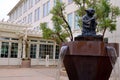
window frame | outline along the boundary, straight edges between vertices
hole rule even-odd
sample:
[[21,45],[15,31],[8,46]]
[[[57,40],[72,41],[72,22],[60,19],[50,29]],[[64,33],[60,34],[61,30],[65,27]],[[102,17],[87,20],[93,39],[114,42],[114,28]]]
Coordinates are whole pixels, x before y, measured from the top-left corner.
[[73,13],[69,13],[68,15],[67,13],[67,20],[71,28],[73,27]]
[[[17,58],[18,57],[18,43],[11,43],[11,54],[10,54],[10,58]],[[13,46],[17,44],[17,46]],[[14,44],[14,45],[13,44]],[[17,51],[16,51],[17,50]]]
[[39,20],[40,20],[40,8],[39,6],[36,10],[35,8],[34,15],[34,22],[35,22]]
[[50,11],[50,0],[48,1],[47,2],[43,4],[43,17],[45,17],[49,15]]
[[37,50],[37,44],[30,44],[30,58],[35,59],[36,58]]

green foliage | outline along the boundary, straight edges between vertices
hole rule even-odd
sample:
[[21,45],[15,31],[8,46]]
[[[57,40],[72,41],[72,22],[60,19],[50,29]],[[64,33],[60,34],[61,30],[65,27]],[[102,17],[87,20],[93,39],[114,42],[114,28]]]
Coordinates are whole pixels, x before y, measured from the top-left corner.
[[[58,32],[62,32],[66,35],[63,37],[69,37],[72,41],[73,39],[73,37],[71,29],[69,24],[68,23],[64,14],[65,6],[66,5],[58,0],[56,0],[56,4],[51,11],[51,14],[53,14],[52,20],[54,25],[54,27],[57,33]],[[64,36],[62,35],[61,35],[62,37]]]
[[63,32],[61,27],[56,27],[55,25],[54,29],[50,29],[47,25],[46,23],[41,23],[40,25],[41,31],[42,29],[43,38],[48,39],[52,39],[57,40],[55,41],[59,44],[68,40],[65,39],[68,37],[68,33],[67,35],[64,31]]
[[43,38],[47,39],[51,39],[52,37],[53,31],[49,28],[47,27],[47,23],[41,23],[40,26],[41,29],[43,34]]
[[[89,8],[90,8],[90,7],[95,9],[96,13],[95,16],[96,14],[97,23],[98,21],[97,30],[98,32],[102,32],[103,34],[103,38],[106,31],[107,30],[109,30],[111,32],[115,30],[116,30],[116,18],[120,15],[120,11],[119,7],[113,6],[110,4],[109,0],[73,0],[78,7],[78,10],[76,11],[78,16],[80,16],[79,21],[78,19],[78,24],[81,28],[82,24],[82,19],[81,17],[86,14],[85,10]],[[41,23],[41,25],[40,25],[43,32],[43,37],[47,39],[49,38],[50,39],[54,39],[59,43],[67,41],[67,40],[65,39],[69,37],[71,40],[72,42],[73,38],[72,31],[71,32],[71,27],[68,23],[65,16],[65,4],[61,2],[58,0],[56,2],[56,4],[51,11],[52,16],[53,15],[52,19],[54,27],[52,28],[54,29],[50,29],[47,25],[46,23]]]
[[[116,31],[116,18],[120,15],[120,11],[119,7],[113,6],[111,5],[109,0],[73,0],[76,4],[76,6],[77,4],[79,8],[77,12],[79,16],[83,16],[85,13],[85,9],[89,8],[90,7],[94,8],[96,12],[96,18],[98,23],[97,30],[99,32],[103,32],[103,38],[106,31],[106,30],[110,30],[108,31],[113,32],[115,29]],[[81,21],[83,20],[79,20],[79,24],[82,25],[81,23],[83,23]],[[84,1],[86,2],[83,2]]]
[[65,8],[65,4],[60,2],[58,1],[60,0],[57,0],[56,3],[55,8],[54,6],[52,10],[51,11],[51,12],[53,15],[52,19],[54,27],[53,25],[53,29],[51,29],[46,25],[44,24],[46,23],[43,23],[40,25],[43,32],[43,37],[46,38],[51,38],[57,41],[58,44],[64,42],[68,40],[66,38],[70,36],[70,32],[68,26],[69,26],[68,23],[65,22],[67,22],[65,17],[63,13],[63,11]]

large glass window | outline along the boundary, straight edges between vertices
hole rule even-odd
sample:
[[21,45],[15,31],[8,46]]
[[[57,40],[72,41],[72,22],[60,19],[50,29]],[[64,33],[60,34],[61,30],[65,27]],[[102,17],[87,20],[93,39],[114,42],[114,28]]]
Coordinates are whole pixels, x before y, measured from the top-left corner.
[[68,22],[70,26],[71,27],[72,27],[73,21],[73,13],[69,13],[71,14],[68,14],[67,19],[68,17]]
[[40,7],[36,9],[34,15],[34,21],[38,21],[40,18]]
[[16,9],[15,12],[15,19],[17,19],[18,15],[18,9]]
[[10,57],[13,58],[17,58],[18,52],[18,43],[12,43],[11,46],[11,53]]
[[55,59],[58,59],[59,58],[59,54],[60,48],[57,44],[56,49]]
[[32,14],[31,12],[28,16],[28,23],[32,23]]
[[40,59],[45,59],[47,54],[48,56],[49,54],[49,58],[52,59],[53,59],[53,45],[41,44],[40,43],[39,50],[39,55]]
[[30,49],[30,58],[36,58],[36,53],[37,45],[35,44],[31,44]]
[[6,37],[0,37],[0,40],[10,40],[10,38]]
[[19,18],[21,15],[22,15],[22,3],[18,9]]
[[29,0],[29,7],[30,9],[33,5],[33,0]]
[[27,23],[27,18],[26,15],[23,19],[23,23]]
[[9,48],[9,42],[2,42],[1,51],[0,57],[3,58],[8,58]]
[[35,0],[35,4],[39,2],[41,0]]
[[26,12],[27,10],[27,0],[25,0],[23,6],[23,12]]
[[68,4],[72,3],[74,1],[72,0],[68,0]]
[[50,12],[50,1],[46,2],[43,6],[43,17],[47,16]]
[[74,29],[80,29],[78,21],[79,21],[80,17],[75,13],[75,17],[74,22],[75,22]]

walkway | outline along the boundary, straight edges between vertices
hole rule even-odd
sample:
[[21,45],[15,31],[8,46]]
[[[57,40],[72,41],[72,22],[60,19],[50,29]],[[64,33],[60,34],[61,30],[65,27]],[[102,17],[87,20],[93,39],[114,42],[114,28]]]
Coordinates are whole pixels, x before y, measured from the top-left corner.
[[[56,74],[56,69],[52,68],[38,68],[40,69],[32,68],[17,68],[13,69],[0,69],[0,80],[55,80]],[[60,80],[68,80],[67,77],[63,76],[62,76]]]

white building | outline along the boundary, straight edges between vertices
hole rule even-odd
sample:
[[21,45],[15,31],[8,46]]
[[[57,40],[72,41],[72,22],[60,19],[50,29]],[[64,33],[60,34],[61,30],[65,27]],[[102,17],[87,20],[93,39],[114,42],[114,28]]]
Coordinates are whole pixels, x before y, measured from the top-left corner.
[[40,33],[36,31],[32,30],[31,31],[31,26],[29,25],[16,24],[7,22],[0,22],[0,65],[15,65],[20,66],[22,63],[22,59],[31,58],[31,65],[46,65],[46,55],[49,55],[49,65],[56,65],[56,59],[58,59],[58,56],[59,50],[55,41],[53,40],[47,40],[43,39],[40,37]]
[[[8,14],[10,18],[9,19],[10,22],[21,23],[30,24],[35,30],[39,30],[40,23],[46,22],[48,25],[48,26],[52,28],[53,24],[52,23],[52,19],[51,21],[52,15],[50,14],[50,10],[54,7],[55,3],[56,0],[20,0],[16,5]],[[80,31],[81,31],[78,26],[77,23],[76,10],[78,9],[74,2],[72,1],[74,0],[60,0],[65,3],[66,7],[65,12],[66,12],[66,16],[68,21],[72,27],[72,31],[74,36],[78,35],[79,33],[80,35]],[[119,21],[120,18],[118,18],[117,27],[117,31],[113,32],[112,34],[108,33],[106,33],[106,36],[109,37],[109,41],[112,42],[119,42],[120,44],[119,31],[120,27],[119,29],[120,21],[119,23],[120,19]],[[111,2],[113,5],[120,6],[119,4],[119,0],[111,0]]]
[[[46,22],[48,25],[48,26],[52,28],[53,24],[52,23],[52,19],[51,21],[52,15],[50,14],[50,10],[54,7],[55,3],[56,0],[20,0],[16,5],[8,14],[10,18],[9,19],[10,22],[16,23],[20,23],[29,24],[31,25],[33,29],[37,31],[39,28],[40,23]],[[71,0],[60,0],[64,2],[65,2],[66,8],[65,10],[67,19],[71,26],[72,30],[72,31],[74,35],[75,36],[79,34],[81,30],[79,28],[77,24],[76,11],[78,9],[74,2]],[[119,28],[120,24],[120,17],[118,17],[117,20],[118,20],[117,25],[117,30],[112,33],[112,34],[108,32],[107,32],[105,36],[109,38],[108,40],[109,42],[113,42],[116,43],[114,42],[120,43],[120,37],[119,33],[120,27]],[[119,0],[111,0],[111,2],[113,5],[120,6],[119,4]],[[40,36],[42,36],[41,34]]]
[[[38,30],[40,25],[40,23],[46,22],[48,25],[48,26],[52,28],[53,24],[52,23],[52,19],[51,21],[52,15],[50,14],[50,10],[54,7],[55,3],[56,0],[20,0],[16,5],[8,14],[10,18],[9,19],[10,22],[21,23],[29,24],[32,25],[35,30]],[[64,2],[65,2],[67,6],[66,7],[66,16],[69,22],[72,27],[73,32],[81,31],[80,30],[77,24],[76,13],[75,15],[77,8],[77,7],[73,2],[72,0],[60,0]],[[80,32],[78,32],[79,35]]]

